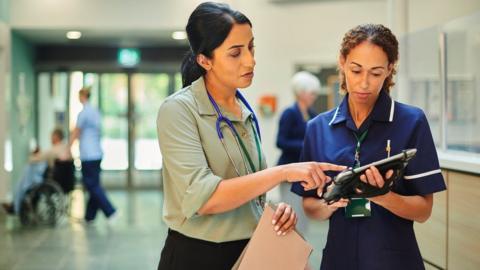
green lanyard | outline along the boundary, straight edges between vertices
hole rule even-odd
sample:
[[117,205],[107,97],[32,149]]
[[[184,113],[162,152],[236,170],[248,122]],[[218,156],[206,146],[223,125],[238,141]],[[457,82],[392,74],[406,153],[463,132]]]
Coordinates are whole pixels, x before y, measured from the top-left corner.
[[[240,136],[236,131],[236,129],[234,133],[241,147],[242,151],[246,157],[250,167],[252,171],[252,173],[257,171],[248,151],[243,141]],[[256,149],[258,154],[258,170],[262,169],[261,168],[261,164],[262,156],[259,139],[256,131],[253,125],[252,121],[250,121],[254,135],[256,145]]]
[[[249,153],[246,148],[244,143],[237,131],[234,128],[234,133],[241,147],[242,151],[246,157],[248,161],[250,167],[253,173],[257,171],[252,160]],[[256,147],[258,155],[258,171],[261,170],[261,165],[262,155],[259,138],[255,128],[252,122],[253,121],[250,121],[251,125],[254,135]],[[263,207],[265,203],[264,198],[261,194],[255,201],[256,206],[262,211],[259,212],[263,212]]]
[[361,144],[365,139],[367,135],[368,131],[368,129],[367,129],[358,136],[356,132],[353,132],[354,135],[357,141],[357,143],[355,149],[355,161],[354,168],[356,168],[360,167],[360,150]]

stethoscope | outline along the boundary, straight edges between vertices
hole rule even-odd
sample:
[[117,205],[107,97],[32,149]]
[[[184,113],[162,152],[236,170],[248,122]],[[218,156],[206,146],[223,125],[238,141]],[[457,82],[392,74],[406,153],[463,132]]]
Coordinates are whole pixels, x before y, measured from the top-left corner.
[[[207,92],[208,97],[217,115],[216,126],[217,135],[223,146],[238,176],[241,176],[240,171],[237,166],[230,154],[225,143],[224,135],[221,129],[221,122],[225,123],[232,133],[236,139],[235,141],[244,161],[245,168],[247,172],[255,172],[252,162],[244,146],[240,136],[238,132],[229,118],[223,115],[218,105],[208,91]],[[247,101],[237,89],[236,96],[245,106],[252,114],[252,118],[255,128],[252,126],[256,142],[259,159],[259,164],[262,158],[262,154],[259,148],[259,141],[261,141],[261,136],[258,121],[256,116],[253,110]],[[250,164],[251,168],[249,171],[245,157]],[[260,163],[259,165],[258,171],[260,168]]]
[[[224,135],[221,129],[221,123],[224,122],[231,131],[236,143],[243,160],[244,165],[247,173],[257,171],[246,149],[238,132],[229,118],[223,115],[220,110],[218,105],[208,91],[207,92],[208,97],[217,115],[216,125],[216,129],[218,137],[221,142],[226,153],[236,172],[237,176],[241,176],[240,171],[230,154],[225,143],[224,139]],[[259,159],[258,170],[262,169],[261,168],[262,158],[262,153],[260,148],[261,136],[258,121],[256,116],[253,110],[247,101],[237,89],[236,96],[245,106],[252,114],[252,118],[255,128],[252,126],[253,131]],[[255,202],[256,207],[259,209],[259,213],[263,213],[264,199],[262,196],[258,196]],[[251,168],[249,171],[247,164],[245,160],[246,158]]]

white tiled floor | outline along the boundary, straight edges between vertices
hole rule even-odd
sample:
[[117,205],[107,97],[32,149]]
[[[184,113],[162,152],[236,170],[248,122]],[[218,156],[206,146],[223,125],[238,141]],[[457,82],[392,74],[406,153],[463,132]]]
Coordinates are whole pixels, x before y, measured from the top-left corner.
[[[17,218],[9,217],[0,214],[0,270],[28,270],[32,269],[41,270],[45,269],[54,270],[73,269],[77,270],[90,269],[100,270],[113,269],[117,270],[128,269],[156,269],[167,230],[161,219],[162,203],[162,192],[155,190],[150,191],[109,191],[108,195],[120,212],[120,216],[114,227],[108,228],[104,217],[100,215],[95,225],[85,225],[73,219],[66,220],[55,228],[35,227],[22,227],[19,223]],[[309,227],[309,233],[305,236],[315,249],[311,257],[311,263],[312,269],[318,269],[320,264],[320,255],[324,244],[327,227],[326,223],[310,222]],[[82,207],[76,202],[77,212],[82,211]],[[80,200],[77,195],[76,200]]]

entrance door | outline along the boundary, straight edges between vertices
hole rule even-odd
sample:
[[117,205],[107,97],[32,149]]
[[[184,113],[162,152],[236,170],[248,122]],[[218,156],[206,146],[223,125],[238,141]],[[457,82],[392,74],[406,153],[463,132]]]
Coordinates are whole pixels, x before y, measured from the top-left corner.
[[[101,143],[104,153],[102,164],[102,183],[109,187],[160,187],[160,171],[162,160],[157,140],[156,121],[158,109],[167,96],[181,87],[181,81],[180,74],[166,73],[99,73],[76,71],[74,72],[43,72],[38,74],[39,90],[39,111],[43,119],[37,119],[38,125],[37,137],[42,145],[49,145],[49,134],[54,127],[63,126],[66,132],[74,127],[78,114],[83,109],[78,99],[78,91],[84,86],[91,86],[90,104],[99,109],[102,115],[102,134]],[[73,156],[79,158],[78,142],[73,147]],[[77,158],[77,165],[80,165]]]
[[127,74],[121,73],[104,73],[99,75],[99,90],[98,92],[99,108],[102,114],[102,137],[101,142],[104,155],[102,163],[102,169],[109,172],[106,176],[105,180],[116,186],[124,186],[128,184],[127,170],[129,169],[128,148],[129,143],[128,136],[128,127],[129,123],[128,116],[128,78]]
[[[84,86],[89,86],[91,90],[90,101],[91,105],[99,109],[102,116],[101,145],[104,154],[101,165],[103,171],[102,176],[102,181],[106,186],[125,187],[128,182],[127,171],[129,167],[128,155],[128,74],[120,73],[93,73],[73,72],[70,77],[70,104],[69,109],[71,129],[75,125],[78,114],[82,108],[81,104],[78,99],[78,91]],[[73,152],[78,159],[78,146],[74,145]]]
[[131,78],[131,94],[133,106],[133,110],[131,122],[133,126],[132,142],[134,147],[133,154],[134,171],[133,186],[158,186],[160,177],[159,172],[162,164],[162,160],[157,138],[156,121],[158,109],[170,92],[172,80],[170,75],[166,73],[134,73]]

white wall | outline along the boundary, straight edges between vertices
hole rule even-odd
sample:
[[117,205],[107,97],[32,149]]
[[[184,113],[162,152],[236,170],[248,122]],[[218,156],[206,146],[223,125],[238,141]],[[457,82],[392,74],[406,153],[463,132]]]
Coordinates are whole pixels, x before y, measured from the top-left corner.
[[48,29],[56,28],[63,29],[67,28],[92,29],[166,29],[179,28],[183,29],[190,13],[197,4],[205,1],[194,0],[100,0],[16,0],[11,2],[11,22],[12,28]]
[[[12,27],[40,29],[77,27],[99,29],[105,28],[124,29],[136,29],[183,28],[190,12],[202,0],[104,0],[100,1],[92,0],[70,0],[66,1],[54,0],[16,0],[11,2],[11,23]],[[310,14],[320,11],[319,15],[327,15],[327,17],[316,16],[314,21],[321,20],[329,26],[350,22],[360,15],[378,14],[370,17],[373,20],[386,15],[387,11],[383,8],[387,1],[322,1],[318,3],[303,3],[295,5],[271,5],[268,0],[223,0],[226,2],[243,11],[248,11],[248,15],[252,16],[254,10],[266,14],[270,10],[274,13],[283,12],[279,10],[290,10],[283,15],[288,15],[288,22],[291,17],[303,18],[305,22],[310,22]],[[480,1],[476,0],[387,0],[392,2],[407,1],[408,11],[408,31],[414,31],[436,25],[471,13],[476,10],[480,9]],[[335,11],[335,13],[328,13],[323,11]],[[304,12],[308,16],[301,16]],[[342,10],[337,9],[342,6]]]
[[476,11],[480,10],[480,0],[409,0],[408,7],[408,14],[409,18],[408,23],[408,28],[410,32],[414,32],[423,29],[431,27],[461,17],[472,14]]

